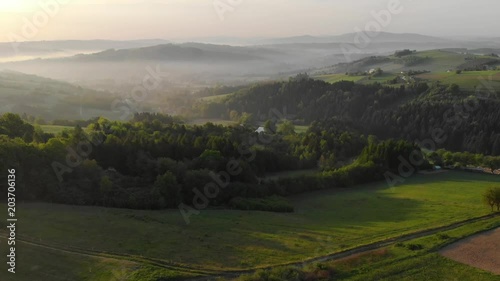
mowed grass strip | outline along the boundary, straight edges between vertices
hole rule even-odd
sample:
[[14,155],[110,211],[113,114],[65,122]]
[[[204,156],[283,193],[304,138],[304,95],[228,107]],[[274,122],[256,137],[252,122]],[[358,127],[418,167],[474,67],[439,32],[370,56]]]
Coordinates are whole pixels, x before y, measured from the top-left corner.
[[198,268],[221,270],[254,268],[300,261],[310,258],[416,231],[446,225],[471,218],[488,214],[491,210],[482,203],[481,197],[486,188],[500,185],[500,178],[496,176],[461,172],[450,172],[439,174],[414,176],[398,187],[390,187],[385,183],[381,183],[342,189],[333,189],[291,197],[296,213],[274,213],[251,211],[221,210],[202,210],[199,215],[190,217],[191,221],[187,226],[178,210],[144,211],[43,204],[23,204],[19,206],[18,216],[23,222],[19,227],[18,233],[32,239],[39,239],[45,243],[56,243],[84,249],[149,257]]

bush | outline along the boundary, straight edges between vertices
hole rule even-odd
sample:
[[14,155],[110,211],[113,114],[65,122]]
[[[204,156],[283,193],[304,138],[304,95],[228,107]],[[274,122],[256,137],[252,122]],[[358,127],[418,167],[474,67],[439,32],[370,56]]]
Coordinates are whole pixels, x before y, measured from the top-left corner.
[[331,182],[334,182],[344,187],[371,182],[383,179],[381,170],[371,161],[365,163],[361,163],[357,162],[347,166],[341,168],[327,174],[327,178],[329,178]]
[[412,251],[422,250],[424,247],[422,245],[418,244],[410,244],[406,245],[406,248]]
[[278,267],[271,270],[259,270],[254,273],[255,274],[242,276],[236,280],[243,281],[295,281],[308,280],[304,279],[304,275],[303,271],[297,268],[293,267]]
[[270,196],[272,197],[260,198],[245,198],[237,197],[230,200],[229,204],[231,208],[242,210],[254,210],[276,212],[293,212],[294,208],[292,204],[286,199],[282,197],[276,196]]
[[441,234],[441,233],[437,235],[438,238],[442,240],[446,240],[450,238],[450,236],[446,234]]

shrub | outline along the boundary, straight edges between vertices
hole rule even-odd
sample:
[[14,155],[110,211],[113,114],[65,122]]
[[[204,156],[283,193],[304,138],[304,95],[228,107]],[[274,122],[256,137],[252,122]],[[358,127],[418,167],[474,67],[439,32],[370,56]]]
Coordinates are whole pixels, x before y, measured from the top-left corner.
[[408,247],[406,248],[412,251],[422,250],[424,247],[420,244],[409,244],[405,247]]
[[260,198],[245,198],[237,197],[230,200],[229,204],[231,208],[243,210],[254,210],[276,212],[293,212],[294,208],[292,204],[286,199],[282,197],[276,196],[270,196],[272,197]]
[[446,234],[441,234],[441,233],[437,235],[438,238],[442,240],[446,240],[450,238],[450,236]]
[[491,188],[486,191],[483,195],[483,199],[486,204],[490,206],[492,211],[494,211],[494,206],[496,206],[497,211],[500,211],[500,188],[498,187],[496,188]]

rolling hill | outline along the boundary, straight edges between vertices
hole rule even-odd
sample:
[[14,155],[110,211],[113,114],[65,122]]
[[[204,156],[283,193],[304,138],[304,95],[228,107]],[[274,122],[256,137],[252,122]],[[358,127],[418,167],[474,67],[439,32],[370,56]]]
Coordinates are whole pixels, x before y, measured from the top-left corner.
[[17,72],[3,71],[0,74],[0,113],[11,112],[21,114],[25,113],[35,116],[41,117],[48,120],[57,119],[86,119],[100,115],[104,116],[118,118],[117,114],[111,111],[111,104],[115,96],[107,92],[93,90],[63,82],[33,75],[29,75]]
[[[495,53],[493,49],[472,50],[462,49],[440,49],[434,50],[414,52],[408,55],[399,57],[394,55],[386,56],[374,56],[362,59],[349,63],[342,63],[315,71],[313,75],[317,78],[331,83],[341,81],[353,81],[358,83],[367,84],[377,82],[397,86],[418,80],[448,84],[455,83],[465,90],[471,91],[488,82],[488,88],[500,90],[500,70],[495,70],[500,67],[500,58],[490,55]],[[384,74],[374,75],[366,75],[371,70],[380,68]]]
[[[212,42],[216,44],[190,43],[171,43],[160,40],[120,41],[82,41],[30,42],[19,45],[19,58],[26,61],[8,62],[1,56],[13,51],[10,43],[0,44],[0,68],[38,75],[66,81],[86,81],[90,84],[100,80],[113,80],[119,83],[134,81],[142,81],[146,67],[153,65],[162,65],[176,82],[201,85],[221,83],[225,84],[236,83],[243,84],[257,80],[278,79],[313,69],[326,67],[351,60],[357,60],[372,56],[387,56],[399,49],[425,50],[455,48],[482,51],[498,48],[498,44],[487,38],[481,41],[446,39],[416,34],[399,34],[382,32],[372,38],[368,46],[357,51],[349,58],[345,54],[345,44],[354,44],[356,33],[351,33],[342,35],[321,37],[308,35],[284,38],[254,39],[245,39],[240,46],[220,45],[217,39],[201,39],[197,42]],[[239,38],[221,38],[220,42],[237,42]]]

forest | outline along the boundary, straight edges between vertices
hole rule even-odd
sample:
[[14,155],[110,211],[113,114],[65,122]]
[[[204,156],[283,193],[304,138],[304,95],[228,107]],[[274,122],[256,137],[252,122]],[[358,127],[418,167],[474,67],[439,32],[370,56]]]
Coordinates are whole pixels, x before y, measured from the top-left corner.
[[382,139],[393,138],[416,142],[431,138],[436,144],[436,149],[442,148],[452,151],[464,151],[496,156],[500,155],[500,112],[496,109],[500,108],[500,99],[495,91],[485,94],[480,94],[460,89],[456,84],[447,85],[423,83],[414,83],[395,87],[385,86],[375,82],[369,85],[362,85],[344,81],[332,84],[312,79],[303,73],[287,81],[266,83],[252,86],[238,91],[234,94],[210,103],[199,104],[195,111],[206,117],[238,120],[244,117],[250,120],[263,121],[262,114],[274,109],[286,112],[286,117],[296,124],[308,124],[320,120],[325,121],[334,118],[350,124],[350,131],[356,131],[366,135],[374,135]]
[[[377,84],[365,86],[342,81],[332,85],[301,75],[286,82],[275,82],[244,88],[220,101],[194,105],[193,109],[208,117],[217,112],[227,112],[227,117],[240,118],[239,125],[225,126],[208,123],[204,125],[189,125],[182,122],[183,118],[156,113],[136,113],[130,121],[122,122],[99,118],[78,122],[74,128],[57,134],[46,133],[37,125],[32,125],[17,114],[5,113],[0,119],[2,169],[7,170],[10,164],[18,167],[18,191],[26,200],[139,209],[158,209],[197,205],[289,211],[289,207],[276,196],[285,196],[320,189],[345,187],[384,179],[389,181],[388,176],[400,173],[401,165],[413,158],[411,170],[432,169],[433,165],[451,166],[458,168],[473,165],[494,169],[499,167],[500,149],[498,101],[482,101],[468,95],[455,86],[447,86],[419,84],[407,87],[391,88]],[[318,172],[295,177],[269,178],[269,174],[310,169]],[[305,133],[294,133],[293,124],[311,124]],[[420,141],[428,138],[434,141],[435,148],[429,151]],[[284,114],[272,114],[274,107],[284,105]],[[254,130],[262,123],[266,131],[258,133]],[[263,203],[255,198],[271,199],[272,203]],[[220,183],[215,192],[213,182]],[[254,116],[258,116],[263,122],[258,122]]]

